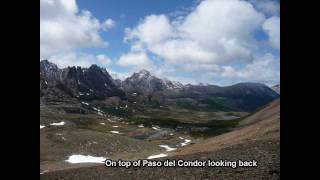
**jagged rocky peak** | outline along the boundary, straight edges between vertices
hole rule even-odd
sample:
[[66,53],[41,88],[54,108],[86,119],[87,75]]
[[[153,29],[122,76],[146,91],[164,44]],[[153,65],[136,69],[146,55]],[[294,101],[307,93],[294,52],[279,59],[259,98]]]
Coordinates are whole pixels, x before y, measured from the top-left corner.
[[62,72],[61,69],[59,69],[57,65],[48,61],[49,60],[41,60],[40,63],[40,78],[45,78],[49,81],[54,80],[56,80],[60,78]]
[[[119,89],[115,82],[109,74],[106,69],[101,68],[97,65],[93,65],[88,68],[83,68],[79,66],[68,67],[63,69],[59,69],[56,65],[46,60],[40,62],[40,90],[46,90],[51,84],[51,91],[57,89],[60,91],[62,91],[72,97],[75,97],[83,99],[103,99],[112,96],[125,97],[125,93]],[[43,86],[47,84],[49,86]],[[45,95],[45,92],[41,93]]]
[[181,83],[177,81],[171,81],[167,79],[163,79],[164,82],[168,89],[180,89],[184,87],[185,86]]
[[162,79],[152,75],[149,71],[143,69],[124,80],[121,85],[124,90],[129,91],[133,91],[135,90],[153,92],[158,91],[162,91],[172,89],[177,89],[183,87],[182,83],[177,82],[173,82],[167,79]]
[[147,70],[143,69],[138,72],[134,73],[133,74],[131,77],[137,79],[146,79],[152,77],[151,73]]
[[58,68],[58,66],[56,64],[52,63],[47,60],[41,60],[40,63],[40,71],[46,71],[57,70]]
[[124,93],[119,90],[118,87],[115,82],[109,74],[106,69],[101,68],[97,65],[93,65],[88,68],[74,67],[68,67],[67,70],[67,79],[64,80],[64,84],[65,84],[72,89],[73,93],[73,94],[77,95],[81,97],[85,96],[89,97],[90,96],[102,98],[109,96],[124,96]]
[[147,70],[144,69],[140,70],[138,74],[141,74],[145,76],[149,76],[152,74]]

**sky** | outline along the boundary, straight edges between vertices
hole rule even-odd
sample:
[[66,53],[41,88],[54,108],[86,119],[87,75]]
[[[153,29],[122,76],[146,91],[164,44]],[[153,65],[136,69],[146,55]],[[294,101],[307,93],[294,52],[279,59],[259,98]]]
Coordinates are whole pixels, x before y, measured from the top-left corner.
[[280,83],[280,3],[276,0],[134,0],[40,0],[40,60],[47,59],[62,68],[69,66],[77,66],[88,67],[95,64],[107,69],[114,78],[124,79],[133,73],[145,69],[150,71],[153,75],[175,81],[194,84],[202,83],[206,84],[227,85],[243,82],[257,82],[272,85]]

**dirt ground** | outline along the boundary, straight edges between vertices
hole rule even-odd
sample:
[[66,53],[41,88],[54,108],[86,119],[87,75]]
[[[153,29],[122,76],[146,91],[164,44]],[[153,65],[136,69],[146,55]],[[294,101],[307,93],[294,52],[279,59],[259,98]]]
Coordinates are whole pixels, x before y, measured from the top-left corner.
[[240,127],[231,132],[220,135],[195,144],[184,147],[172,152],[167,158],[158,159],[161,160],[167,159],[204,160],[208,159],[217,160],[254,160],[258,161],[258,167],[235,168],[225,167],[197,167],[191,168],[173,167],[167,168],[163,167],[151,168],[132,168],[128,169],[122,168],[108,168],[103,165],[80,167],[76,167],[69,169],[65,169],[47,172],[41,175],[40,179],[44,180],[51,179],[73,179],[80,180],[97,179],[95,180],[106,179],[118,180],[125,179],[205,179],[280,179],[280,100],[277,100],[263,109],[243,120]]

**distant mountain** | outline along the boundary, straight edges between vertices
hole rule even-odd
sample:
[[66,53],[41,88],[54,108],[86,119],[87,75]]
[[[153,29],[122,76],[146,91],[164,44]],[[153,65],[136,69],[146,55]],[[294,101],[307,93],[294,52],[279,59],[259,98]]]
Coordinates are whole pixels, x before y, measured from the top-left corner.
[[237,98],[235,97],[249,96],[253,95],[259,97],[266,97],[264,96],[273,97],[277,97],[277,94],[273,92],[273,90],[267,86],[263,84],[259,83],[239,83],[234,85],[221,87],[220,86],[212,85],[205,85],[207,86],[201,85],[189,85],[188,87],[184,88],[184,91],[186,91],[190,93],[195,93],[202,94],[215,95],[231,97]]
[[280,84],[278,84],[271,87],[271,89],[272,89],[279,94],[280,94]]
[[81,99],[103,99],[107,97],[113,96],[117,96],[123,98],[125,97],[125,93],[119,89],[115,82],[106,70],[94,65],[88,68],[76,67],[68,67],[63,69],[59,69],[56,65],[46,60],[42,60],[44,61],[40,61],[40,97],[48,98],[51,94],[52,99],[56,94],[56,98],[60,98],[73,97]]
[[[221,87],[216,85],[204,85],[206,84],[193,85],[189,84],[185,85],[156,77],[152,75],[149,71],[143,70],[141,72],[135,73],[121,83],[121,87],[127,94],[129,96],[133,93],[135,97],[131,98],[133,102],[137,99],[142,100],[143,103],[160,104],[179,108],[183,108],[192,110],[215,111],[253,111],[258,107],[262,106],[279,97],[279,95],[267,86],[259,83],[241,83],[230,86]],[[138,92],[138,95],[135,93]]]
[[130,77],[124,80],[121,85],[124,90],[129,92],[134,91],[138,91],[153,92],[169,90],[178,89],[182,88],[183,86],[181,83],[177,82],[173,82],[169,80],[165,79],[161,79],[152,75],[149,71],[145,70],[141,70],[140,72],[136,73],[135,73]]
[[[116,98],[117,103],[121,102],[125,104],[132,103],[136,107],[140,109],[165,107],[185,109],[201,111],[253,111],[262,106],[279,97],[279,94],[264,84],[256,83],[241,83],[229,86],[222,87],[214,85],[206,85],[202,84],[196,85],[184,85],[178,82],[174,82],[169,80],[156,77],[146,70],[142,70],[134,74],[123,81],[118,79],[114,80],[106,70],[95,65],[88,68],[76,67],[69,67],[61,69],[54,64],[46,60],[40,61],[40,102],[65,101],[71,102],[79,100],[89,101],[94,100],[98,101],[105,106],[109,106],[108,102],[115,101]],[[106,100],[110,97],[115,97],[113,100]]]
[[189,109],[202,110],[209,111],[207,110],[220,111],[253,111],[257,108],[262,106],[273,100],[278,98],[280,96],[266,85],[258,83],[239,83],[234,85],[221,87],[214,85],[186,85],[174,98],[179,98],[180,103],[179,104],[184,107],[188,107]]

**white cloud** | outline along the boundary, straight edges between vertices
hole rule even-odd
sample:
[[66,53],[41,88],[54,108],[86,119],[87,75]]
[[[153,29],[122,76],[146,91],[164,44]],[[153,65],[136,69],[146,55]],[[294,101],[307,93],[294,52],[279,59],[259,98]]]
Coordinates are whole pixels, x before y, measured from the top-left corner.
[[222,39],[231,40],[243,40],[247,43],[251,37],[251,33],[260,26],[264,19],[264,15],[256,11],[250,3],[244,1],[234,0],[227,0],[223,1],[219,0],[208,0],[202,2],[192,13],[187,16],[185,20],[182,24],[180,28],[184,32],[195,41],[199,42],[202,45],[213,49],[219,46],[224,45],[223,42],[218,42]]
[[115,25],[115,21],[110,18],[108,18],[108,19],[104,21],[102,25],[103,25],[103,28],[105,31],[110,29],[114,27]]
[[244,1],[234,0],[218,1],[220,0],[208,0],[200,3],[198,7],[184,18],[170,21],[165,15],[152,15],[148,16],[135,27],[126,29],[126,34],[125,41],[130,43],[133,49],[146,50],[158,56],[168,63],[176,64],[201,63],[207,64],[220,63],[225,63],[236,60],[247,60],[251,58],[252,54],[251,50],[255,47],[255,43],[252,37],[252,33],[259,28],[264,21],[264,15],[256,11],[250,3]]
[[[134,27],[126,28],[125,33],[124,41],[131,45],[131,49],[129,53],[136,52],[146,52],[144,57],[129,56],[130,61],[126,60],[127,54],[121,57],[119,61],[121,65],[146,64],[144,60],[149,59],[148,62],[154,61],[154,57],[161,60],[162,64],[157,65],[156,71],[163,75],[165,71],[161,73],[160,69],[171,66],[175,70],[198,73],[194,79],[201,79],[207,82],[215,80],[220,80],[224,78],[230,81],[236,80],[243,81],[274,81],[279,75],[279,71],[276,67],[279,63],[279,59],[267,60],[269,58],[261,58],[264,60],[257,60],[257,57],[261,57],[260,47],[262,43],[255,39],[255,33],[262,29],[269,35],[269,39],[273,48],[279,48],[280,36],[277,24],[279,24],[276,19],[272,18],[266,20],[266,12],[276,11],[275,4],[259,4],[260,11],[254,8],[259,6],[243,0],[204,0],[187,14],[183,16],[175,17],[170,18],[164,14],[147,16],[143,19]],[[209,74],[216,74],[215,79],[208,79]],[[145,57],[148,53],[149,57]]]
[[250,0],[250,2],[251,2],[255,5],[256,9],[257,9],[267,15],[271,15],[270,16],[274,15],[278,16],[280,13],[280,2],[277,0]]
[[110,58],[103,54],[100,54],[96,56],[97,61],[101,63],[103,65],[108,65],[112,63],[110,62],[112,62]]
[[108,44],[100,36],[99,32],[103,27],[102,23],[92,15],[89,11],[83,10],[79,10],[75,0],[40,0],[40,59],[45,59],[49,58],[53,55],[64,52],[64,53],[70,51],[81,48],[104,46]]
[[117,72],[110,70],[112,69],[107,69],[108,73],[112,76],[113,79],[117,79],[124,80],[132,75],[133,74],[131,74],[127,72]]
[[58,67],[63,68],[70,66],[74,66],[89,67],[93,64],[97,64],[97,65],[105,67],[111,64],[111,59],[105,55],[103,54],[96,55],[74,52],[70,52],[66,53],[62,53],[51,57],[50,61],[58,65]]
[[[229,82],[240,81],[258,81],[267,83],[279,79],[279,59],[268,54],[263,56],[259,49],[262,43],[256,40],[254,34],[262,29],[269,37],[270,47],[280,49],[280,30],[279,3],[275,2],[251,0],[247,1],[241,0],[202,0],[198,5],[179,15],[149,15],[140,20],[136,26],[125,29],[124,41],[131,46],[130,50],[116,59],[116,65],[124,67],[131,73],[141,69],[147,69],[157,76],[180,80],[184,82],[216,82],[225,80]],[[79,9],[75,0],[40,0],[40,59],[47,58],[62,67],[77,65],[87,67],[94,63],[108,68],[113,61],[106,55],[102,54],[94,55],[79,53],[82,48],[107,46],[107,44],[100,35],[101,31],[106,31],[115,26],[115,21],[109,17],[102,23],[88,11]],[[127,77],[127,73],[111,72],[120,78]],[[176,76],[178,71],[187,76]]]
[[230,66],[223,66],[218,69],[214,72],[209,72],[210,76],[226,80],[229,80],[229,82],[245,82],[243,81],[252,82],[261,82],[269,85],[273,85],[279,82],[280,80],[280,74],[279,70],[280,66],[280,59],[275,57],[271,54],[267,54],[261,57],[255,57],[252,63],[250,63],[241,68],[237,68]]
[[142,69],[145,68],[150,67],[152,63],[145,52],[129,52],[129,53],[122,55],[118,60],[117,64],[121,66],[133,66],[137,67],[137,66]]
[[264,22],[263,26],[263,30],[268,34],[270,43],[272,47],[277,48],[275,49],[280,49],[280,18],[275,16],[272,16]]
[[129,40],[136,39],[143,43],[147,45],[152,44],[159,43],[165,40],[170,37],[173,30],[171,26],[168,18],[164,15],[150,15],[145,18],[138,26],[133,29],[127,28],[126,31],[126,35],[125,40]]

